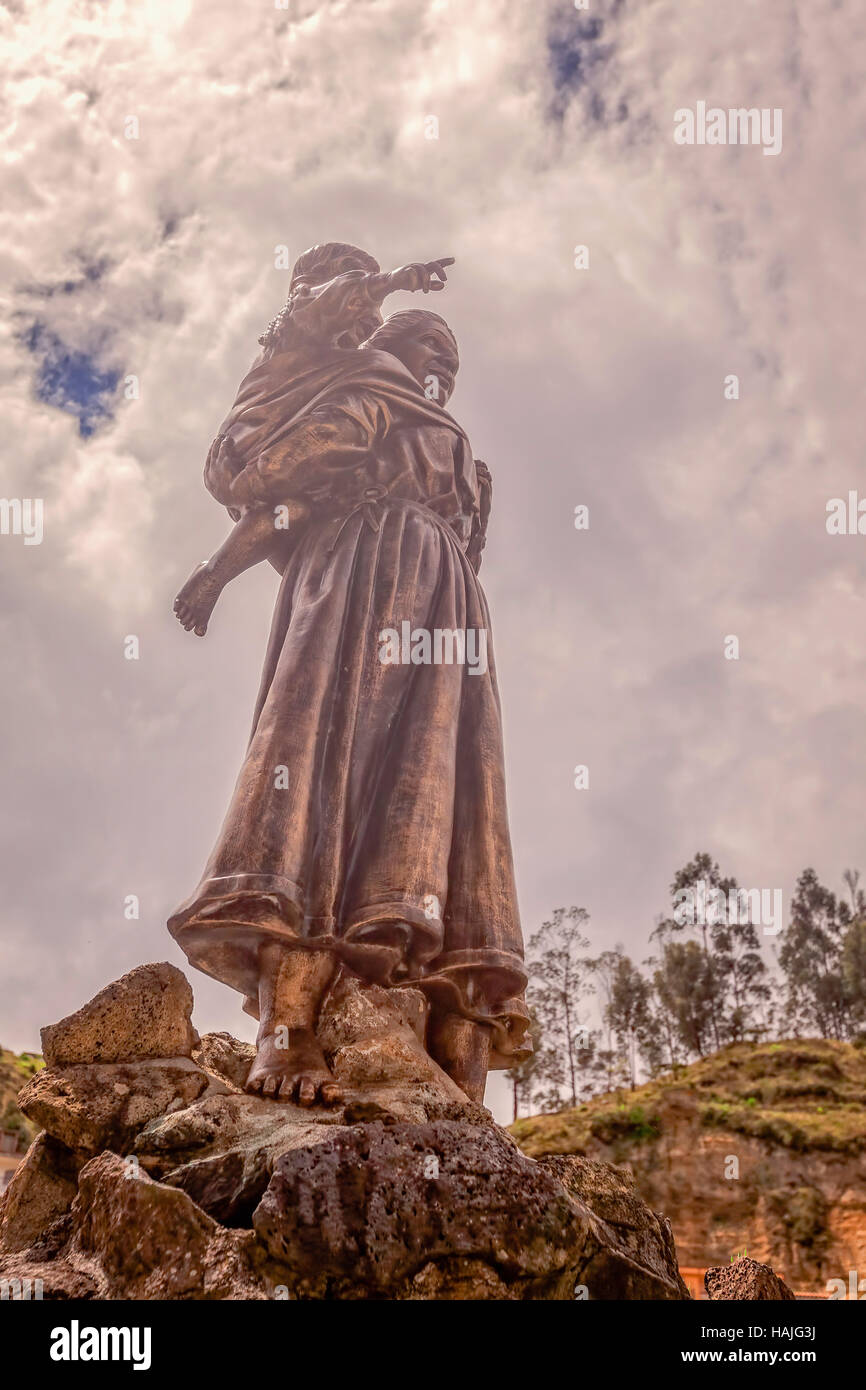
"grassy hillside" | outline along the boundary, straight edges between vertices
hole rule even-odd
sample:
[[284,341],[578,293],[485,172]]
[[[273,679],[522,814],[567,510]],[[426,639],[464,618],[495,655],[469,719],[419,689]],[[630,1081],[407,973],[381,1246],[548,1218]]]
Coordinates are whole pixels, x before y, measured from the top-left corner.
[[616,1148],[618,1161],[628,1161],[629,1150],[662,1136],[668,1110],[675,1109],[678,1094],[696,1103],[702,1125],[770,1141],[796,1152],[819,1150],[851,1155],[866,1151],[866,1047],[827,1040],[811,1040],[734,1045],[631,1091],[609,1093],[571,1110],[519,1120],[511,1128],[522,1148],[531,1156],[561,1153],[593,1154],[599,1143]]
[[33,1074],[44,1066],[43,1058],[37,1053],[23,1053],[19,1055],[0,1047],[0,1129],[21,1131],[28,1143],[35,1135],[37,1128],[19,1112],[16,1105],[17,1094]]

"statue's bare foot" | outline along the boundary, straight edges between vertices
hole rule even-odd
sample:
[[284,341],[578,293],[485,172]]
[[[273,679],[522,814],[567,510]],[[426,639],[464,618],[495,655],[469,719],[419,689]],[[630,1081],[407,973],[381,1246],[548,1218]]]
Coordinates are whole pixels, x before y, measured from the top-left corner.
[[208,562],[204,561],[195,569],[181,589],[174,603],[174,611],[178,619],[187,631],[194,629],[196,635],[203,636],[206,632],[209,619],[223,586],[217,581],[209,567]]
[[313,1106],[318,1100],[325,1105],[331,1105],[343,1100],[342,1089],[327,1066],[321,1047],[312,1028],[278,1028],[258,1042],[256,1058],[248,1077],[245,1088],[248,1092],[286,1101],[295,1100],[300,1106]]
[[450,1013],[443,1015],[434,1014],[428,1026],[428,1048],[433,1058],[470,1099],[483,1105],[489,1059],[490,1033],[487,1028],[456,1014]]

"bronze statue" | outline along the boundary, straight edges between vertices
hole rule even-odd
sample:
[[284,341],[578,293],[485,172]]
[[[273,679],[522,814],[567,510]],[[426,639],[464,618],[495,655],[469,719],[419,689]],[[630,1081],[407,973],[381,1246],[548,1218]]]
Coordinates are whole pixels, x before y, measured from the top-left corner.
[[383,274],[372,256],[345,244],[325,244],[303,254],[294,268],[288,303],[260,340],[263,346],[207,456],[205,484],[236,522],[217,555],[194,570],[174,604],[182,625],[203,636],[221,587],[247,567],[267,558],[282,575],[248,749],[219,838],[197,891],[172,917],[168,927],[195,966],[244,993],[246,1010],[259,1020],[257,1054],[246,1089],[308,1105],[342,1099],[314,1031],[321,1002],[340,968],[385,987],[412,984],[428,999],[427,1049],[470,1098],[482,1100],[488,1068],[507,1066],[528,1050],[522,945],[506,813],[500,712],[486,600],[477,577],[490,502],[490,473],[473,458],[467,436],[445,409],[459,366],[456,340],[442,317],[419,309],[397,312],[383,323],[379,307],[391,289],[443,290],[448,258]]

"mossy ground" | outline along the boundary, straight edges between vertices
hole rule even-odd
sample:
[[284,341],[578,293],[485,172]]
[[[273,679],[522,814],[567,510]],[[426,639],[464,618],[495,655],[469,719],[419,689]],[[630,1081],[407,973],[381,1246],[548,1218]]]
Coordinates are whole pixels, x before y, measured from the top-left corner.
[[557,1153],[594,1154],[600,1141],[627,1153],[630,1146],[643,1145],[662,1135],[664,1124],[662,1113],[678,1091],[693,1095],[702,1123],[775,1143],[796,1151],[822,1150],[853,1154],[866,1150],[866,1047],[823,1039],[733,1045],[688,1066],[677,1069],[635,1089],[607,1093],[575,1108],[516,1121],[511,1132],[530,1156]]

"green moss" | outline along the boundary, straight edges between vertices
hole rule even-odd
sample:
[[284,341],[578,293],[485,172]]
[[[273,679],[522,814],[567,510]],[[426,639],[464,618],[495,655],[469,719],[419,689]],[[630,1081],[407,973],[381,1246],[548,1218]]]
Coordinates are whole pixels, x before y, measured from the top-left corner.
[[696,1117],[705,1127],[722,1128],[800,1152],[812,1149],[851,1154],[866,1151],[866,1055],[861,1047],[831,1040],[810,1039],[757,1044],[737,1044],[631,1091],[600,1096],[575,1110],[519,1120],[512,1131],[525,1151],[535,1156],[547,1153],[588,1153],[598,1157],[600,1145],[606,1147],[615,1161],[626,1161],[635,1145],[653,1145],[663,1132],[665,1104],[695,1104]]

